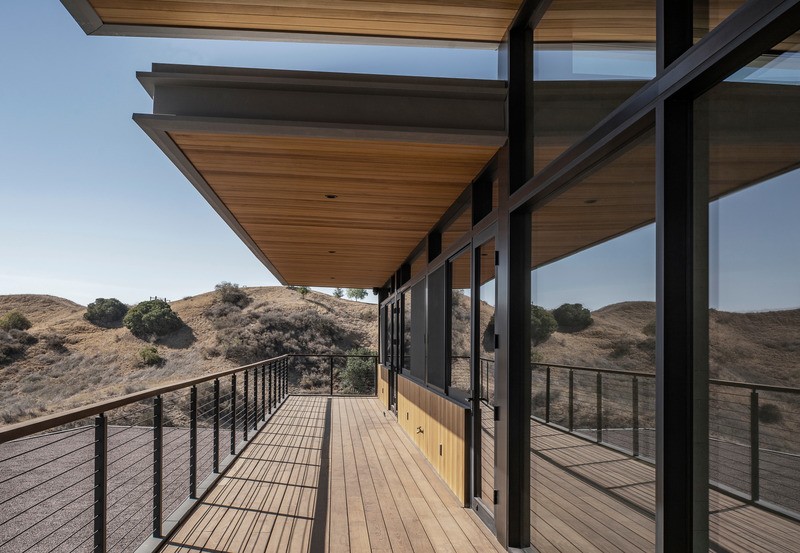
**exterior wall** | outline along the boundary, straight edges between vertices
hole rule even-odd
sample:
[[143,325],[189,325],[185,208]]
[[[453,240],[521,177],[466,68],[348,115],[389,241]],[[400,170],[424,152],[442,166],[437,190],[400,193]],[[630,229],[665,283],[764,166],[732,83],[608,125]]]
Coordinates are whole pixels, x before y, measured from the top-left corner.
[[378,377],[377,394],[383,408],[389,410],[389,374],[388,370],[384,365],[380,364],[378,368]]
[[427,459],[464,506],[469,506],[468,479],[468,424],[469,410],[447,398],[419,385],[407,378],[398,376],[398,421],[401,427],[415,442]]

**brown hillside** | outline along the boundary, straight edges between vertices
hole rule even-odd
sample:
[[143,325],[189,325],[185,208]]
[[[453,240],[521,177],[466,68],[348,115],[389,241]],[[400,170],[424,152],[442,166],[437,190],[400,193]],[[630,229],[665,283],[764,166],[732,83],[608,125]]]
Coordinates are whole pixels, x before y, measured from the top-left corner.
[[[133,336],[126,328],[100,328],[83,319],[84,307],[61,298],[39,295],[18,295],[0,296],[0,316],[15,309],[27,316],[34,326],[27,332],[39,340],[9,362],[0,366],[0,425],[87,404],[100,400],[195,376],[238,366],[237,362],[227,359],[219,341],[220,329],[207,314],[217,300],[214,292],[171,302],[172,308],[187,325],[183,329],[154,343],[164,361],[161,365],[148,367],[141,362],[139,352],[150,343]],[[304,300],[298,292],[281,287],[246,288],[253,302],[240,312],[250,322],[269,312],[280,324],[280,318],[299,313],[312,321],[316,312],[334,321],[347,337],[346,346],[353,344],[375,350],[377,346],[377,309],[375,305],[340,299],[312,291]],[[264,352],[267,357],[281,353]]]

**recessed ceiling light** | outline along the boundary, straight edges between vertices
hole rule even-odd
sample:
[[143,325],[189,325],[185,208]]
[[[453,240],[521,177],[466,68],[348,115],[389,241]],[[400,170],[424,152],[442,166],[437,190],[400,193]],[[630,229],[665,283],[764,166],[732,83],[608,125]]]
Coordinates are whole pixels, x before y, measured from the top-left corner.
[[597,202],[597,199],[588,199],[583,203],[588,204],[593,204]]
[[337,252],[334,250],[329,250],[328,253],[330,254],[334,254]]
[[327,194],[324,196],[328,199],[336,199],[338,196],[334,194]]

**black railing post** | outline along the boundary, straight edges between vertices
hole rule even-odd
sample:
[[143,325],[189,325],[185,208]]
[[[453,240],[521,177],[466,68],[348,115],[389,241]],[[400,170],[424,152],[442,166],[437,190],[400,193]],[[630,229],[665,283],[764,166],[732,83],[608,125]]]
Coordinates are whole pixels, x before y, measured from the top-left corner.
[[218,378],[214,380],[214,407],[213,430],[213,473],[219,473],[219,451],[220,443],[219,439],[220,429],[220,382]]
[[249,369],[244,369],[243,396],[244,410],[243,433],[243,441],[248,441],[249,413]]
[[190,392],[190,421],[189,476],[189,497],[196,500],[197,476],[197,386],[193,385]]
[[275,379],[274,377],[275,367],[274,363],[271,363],[269,367],[269,391],[268,389],[269,396],[269,400],[268,404],[269,412],[271,415],[273,411],[274,401],[275,387],[274,383]]
[[163,484],[162,480],[163,474],[163,422],[162,397],[159,395],[154,398],[153,442],[153,537],[159,538],[162,537],[162,498]]
[[569,371],[568,396],[568,428],[571,433],[574,429],[574,372],[571,368]]
[[545,422],[548,423],[550,422],[551,412],[551,367],[547,365],[546,370],[546,379],[545,402]]
[[259,406],[258,401],[258,367],[254,367],[253,370],[253,424],[252,429],[255,433],[256,429],[257,431]]
[[288,358],[282,363],[283,367],[283,372],[284,376],[283,381],[283,397],[286,397],[288,394],[288,377],[289,371],[288,362]]
[[751,389],[750,402],[750,446],[751,484],[751,497],[752,501],[759,501],[760,497],[760,471],[759,446],[760,442],[759,433],[759,395],[757,389]]
[[261,370],[261,403],[262,417],[262,421],[266,421],[266,365],[262,365]]
[[639,441],[640,443],[639,428],[639,405],[638,394],[639,390],[638,385],[638,376],[632,376],[632,391],[631,389],[632,396],[632,454],[637,457],[639,456],[640,448]]
[[105,553],[107,548],[107,449],[108,439],[107,420],[105,414],[103,412],[95,418],[95,458],[94,491],[94,553]]
[[602,410],[603,406],[602,387],[602,373],[598,372],[596,376],[596,437],[597,443],[601,443],[603,440],[603,434],[602,425],[603,421]]
[[378,372],[378,365],[379,365],[377,356],[376,356],[374,357],[373,358],[374,362],[373,383],[373,388],[375,392],[374,396],[375,395],[377,395]]
[[330,359],[330,395],[333,396],[334,394],[334,360],[333,356],[330,356],[329,361]]
[[236,401],[236,376],[234,373],[231,377],[231,421],[230,444],[230,452],[232,456],[236,453]]

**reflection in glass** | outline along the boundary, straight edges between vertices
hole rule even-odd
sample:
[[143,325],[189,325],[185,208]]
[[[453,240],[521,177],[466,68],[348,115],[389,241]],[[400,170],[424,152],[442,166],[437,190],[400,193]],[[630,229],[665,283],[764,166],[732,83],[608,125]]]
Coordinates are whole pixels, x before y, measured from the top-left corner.
[[471,293],[471,261],[470,250],[468,249],[450,261],[450,284],[449,288],[451,297],[449,318],[450,338],[449,367],[450,367],[449,386],[452,391],[460,392],[465,397],[470,397],[472,388],[471,383],[471,312],[472,308]]
[[480,278],[478,293],[478,325],[480,340],[478,347],[479,355],[477,362],[480,384],[478,408],[481,422],[480,445],[480,497],[485,507],[493,514],[494,494],[495,444],[494,399],[495,369],[495,306],[496,302],[495,289],[495,240],[491,239],[477,249],[477,261]]
[[414,258],[411,263],[410,270],[411,276],[412,278],[416,276],[425,272],[427,265],[427,253],[423,251]]
[[716,27],[742,5],[747,1],[745,0],[695,0],[693,17],[694,21],[694,40],[696,42]]
[[709,190],[709,444],[710,467],[709,520],[711,542],[733,551],[740,545],[737,535],[747,532],[749,550],[793,550],[800,541],[800,378],[800,225],[797,216],[800,198],[800,61],[797,53],[782,51],[796,36],[758,58],[695,102],[695,184]]
[[472,216],[470,206],[466,206],[454,220],[446,226],[442,233],[441,240],[441,246],[443,252],[445,250],[457,240],[465,235],[472,227]]
[[656,33],[655,2],[648,0],[617,0],[604,3],[602,9],[590,10],[582,3],[571,0],[553,0],[534,32],[534,172],[538,172],[573,144],[656,74],[655,37]]
[[654,551],[655,538],[655,423],[655,231],[655,155],[654,133],[650,131],[623,149],[620,155],[532,213],[531,335],[532,359],[532,392],[531,519],[533,545],[540,551],[559,551],[556,545],[567,535],[575,550]]

